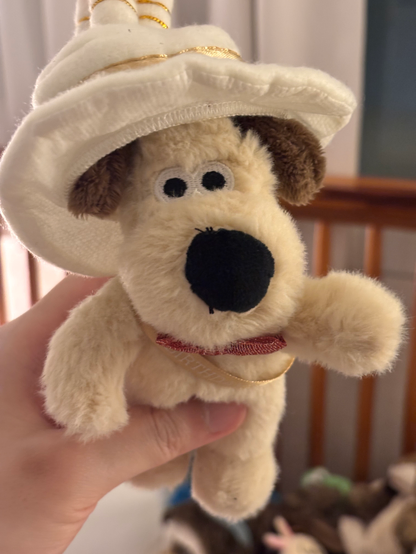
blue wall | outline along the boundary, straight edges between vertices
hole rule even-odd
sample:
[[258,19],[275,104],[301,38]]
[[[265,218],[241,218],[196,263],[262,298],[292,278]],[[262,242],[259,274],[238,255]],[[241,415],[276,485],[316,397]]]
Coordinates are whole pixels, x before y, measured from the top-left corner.
[[416,178],[416,0],[368,0],[368,29],[365,88],[365,103],[361,167],[362,174],[411,178]]

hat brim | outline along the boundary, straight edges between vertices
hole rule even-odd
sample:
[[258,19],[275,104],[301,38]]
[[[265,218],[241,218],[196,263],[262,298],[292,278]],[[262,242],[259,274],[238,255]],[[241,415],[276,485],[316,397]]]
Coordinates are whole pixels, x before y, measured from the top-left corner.
[[336,80],[317,70],[266,65],[254,65],[232,60],[218,60],[198,54],[184,54],[154,66],[94,77],[33,110],[22,123],[5,152],[0,165],[0,195],[3,216],[19,239],[32,253],[68,271],[93,276],[114,275],[117,271],[118,252],[122,237],[118,222],[94,218],[76,219],[67,209],[68,192],[75,180],[101,157],[137,138],[171,127],[200,120],[239,115],[265,115],[297,119],[309,128],[325,146],[349,120],[355,108],[355,99],[350,90]]

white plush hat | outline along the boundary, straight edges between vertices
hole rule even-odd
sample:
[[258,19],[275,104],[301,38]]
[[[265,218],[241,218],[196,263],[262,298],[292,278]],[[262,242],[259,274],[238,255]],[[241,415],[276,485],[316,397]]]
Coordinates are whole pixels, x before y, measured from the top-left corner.
[[77,33],[40,75],[33,96],[34,109],[23,121],[6,150],[0,164],[0,197],[3,216],[22,243],[34,254],[69,271],[94,276],[115,274],[121,234],[118,222],[96,218],[76,219],[67,209],[68,191],[78,177],[103,156],[135,139],[169,127],[205,119],[241,115],[264,115],[297,119],[309,128],[325,146],[349,120],[356,105],[351,90],[319,70],[246,63],[240,59],[237,46],[225,32],[213,26],[194,26],[177,29],[169,29],[174,0],[77,0]]

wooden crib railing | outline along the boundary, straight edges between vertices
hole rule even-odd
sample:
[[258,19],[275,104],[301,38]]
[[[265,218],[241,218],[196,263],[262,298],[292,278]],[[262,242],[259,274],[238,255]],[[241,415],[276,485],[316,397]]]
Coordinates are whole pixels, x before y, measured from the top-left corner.
[[[303,207],[284,206],[297,219],[316,220],[314,235],[313,270],[315,276],[322,276],[326,274],[330,265],[331,225],[340,223],[365,225],[366,229],[364,270],[366,274],[375,278],[381,277],[382,248],[383,229],[390,227],[416,230],[416,182],[388,179],[362,177],[357,179],[330,177],[326,181],[326,186],[310,205]],[[369,474],[373,411],[376,377],[367,377],[361,381],[359,399],[356,438],[355,471],[355,480],[366,480]],[[324,466],[326,374],[321,366],[313,366],[312,371],[310,428],[310,450],[309,461],[311,466]],[[416,272],[415,270],[414,304],[410,329],[410,354],[407,381],[407,394],[404,421],[403,453],[407,453],[416,450]]]

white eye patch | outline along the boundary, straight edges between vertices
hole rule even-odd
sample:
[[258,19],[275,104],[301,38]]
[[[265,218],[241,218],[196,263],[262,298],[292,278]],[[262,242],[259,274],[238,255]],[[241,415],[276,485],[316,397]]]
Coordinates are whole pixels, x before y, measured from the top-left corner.
[[192,176],[181,168],[172,168],[162,171],[156,180],[154,188],[155,195],[160,201],[169,202],[183,197],[192,196],[196,188]]
[[191,174],[179,167],[167,169],[161,172],[157,178],[154,186],[155,196],[161,201],[168,202],[191,196],[196,192],[203,194],[211,193],[220,190],[233,190],[235,182],[234,175],[229,167],[219,162],[210,162],[200,167],[195,174]]

